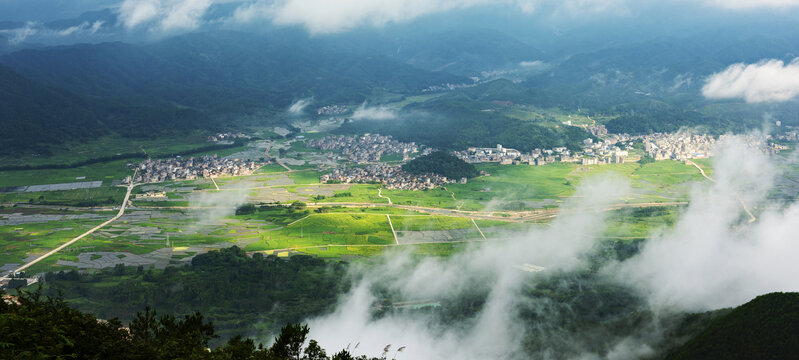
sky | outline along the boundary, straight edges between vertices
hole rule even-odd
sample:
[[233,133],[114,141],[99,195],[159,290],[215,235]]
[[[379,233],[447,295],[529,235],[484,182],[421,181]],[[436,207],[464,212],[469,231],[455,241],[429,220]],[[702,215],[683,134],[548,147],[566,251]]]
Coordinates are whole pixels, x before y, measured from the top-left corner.
[[438,15],[470,9],[504,9],[528,16],[542,16],[557,19],[591,19],[597,17],[639,17],[654,16],[652,9],[667,8],[688,13],[698,7],[709,13],[720,12],[745,12],[767,10],[780,12],[799,7],[799,0],[700,0],[696,1],[680,0],[658,1],[648,0],[416,0],[0,0],[0,20],[29,21],[43,22],[79,16],[82,12],[107,8],[117,8],[123,25],[126,30],[143,29],[155,32],[186,31],[199,28],[208,20],[204,17],[212,6],[232,3],[236,10],[224,20],[234,24],[266,23],[287,26],[299,26],[314,34],[342,32],[365,26],[378,28],[390,24],[405,23],[418,18]]

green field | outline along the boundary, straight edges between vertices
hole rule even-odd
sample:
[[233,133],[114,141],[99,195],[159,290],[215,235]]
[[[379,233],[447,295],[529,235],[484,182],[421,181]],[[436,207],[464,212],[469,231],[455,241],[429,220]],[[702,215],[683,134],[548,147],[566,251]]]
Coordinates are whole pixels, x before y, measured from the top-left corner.
[[[128,169],[126,165],[128,161],[122,160],[89,165],[68,169],[25,170],[5,171],[0,171],[0,187],[4,187],[47,184],[76,182],[85,181],[104,181],[105,184],[109,184],[113,180],[122,180],[125,176],[132,175],[133,171]],[[76,177],[85,177],[85,180],[77,180]]]
[[[34,254],[42,254],[57,247],[97,225],[112,217],[111,213],[97,213],[102,217],[95,220],[63,220],[40,223],[34,223],[0,226],[0,265],[10,263],[21,263],[23,259]],[[70,251],[66,251],[58,255],[67,255]]]
[[395,216],[391,219],[396,231],[413,231],[436,230],[443,230],[466,229],[474,228],[474,225],[470,219],[461,217],[433,216]]
[[277,173],[286,172],[287,170],[283,167],[277,164],[271,163],[273,164],[269,164],[265,165],[258,170],[258,172],[263,173],[271,174],[272,173]]
[[6,193],[0,193],[0,203],[24,203],[48,205],[81,206],[95,206],[99,205],[110,206],[116,206],[120,205],[126,192],[126,188],[118,187],[102,186],[97,188],[56,191],[38,192]]
[[146,152],[150,157],[156,157],[168,154],[187,151],[205,146],[211,145],[206,139],[205,135],[198,132],[184,134],[180,137],[166,137],[155,139],[131,139],[114,136],[103,136],[93,140],[64,144],[61,149],[48,156],[37,156],[33,154],[17,157],[0,157],[0,166],[10,166],[22,164],[34,166],[48,164],[66,164],[120,154],[142,153]]
[[[335,192],[338,196],[329,196],[317,202],[330,203],[340,202],[347,203],[365,203],[388,204],[388,200],[384,198],[380,198],[378,195],[378,190],[381,185],[373,184],[351,184],[349,189]],[[383,195],[385,196],[387,191],[384,188]],[[352,196],[341,196],[347,194]]]
[[357,214],[314,214],[281,229],[262,234],[263,240],[246,246],[248,251],[279,249],[333,244],[340,245],[380,245],[393,244],[394,240],[386,216],[381,215]]
[[302,170],[294,171],[288,174],[289,178],[293,179],[296,184],[319,184],[319,177],[323,174],[314,170],[308,169],[306,170]]

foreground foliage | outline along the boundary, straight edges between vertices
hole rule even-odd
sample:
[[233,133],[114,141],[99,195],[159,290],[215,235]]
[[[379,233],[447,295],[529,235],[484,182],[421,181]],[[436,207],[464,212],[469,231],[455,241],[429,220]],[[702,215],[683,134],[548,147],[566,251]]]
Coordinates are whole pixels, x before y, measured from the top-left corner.
[[473,165],[443,151],[437,151],[428,155],[417,158],[402,166],[404,171],[414,174],[434,173],[451,179],[470,178],[476,177],[480,174]]
[[91,359],[195,359],[224,360],[230,359],[281,360],[285,359],[322,360],[328,359],[341,360],[354,359],[367,360],[366,356],[354,357],[345,349],[331,357],[313,339],[304,347],[309,330],[308,326],[289,324],[283,327],[271,346],[255,345],[254,341],[237,336],[232,338],[224,345],[212,350],[208,347],[211,340],[217,337],[212,322],[206,322],[200,313],[185,316],[181,319],[169,315],[157,316],[156,312],[148,308],[143,312],[138,313],[126,329],[119,320],[102,320],[69,307],[63,299],[43,296],[40,291],[22,293],[17,298],[2,294],[4,301],[0,301],[0,333],[4,334],[0,346],[0,359],[64,359],[68,358]]
[[121,266],[92,274],[80,274],[74,271],[46,274],[45,294],[54,297],[60,293],[68,301],[75,301],[75,306],[103,318],[120,318],[126,321],[132,319],[136,311],[149,305],[161,313],[176,314],[190,314],[198,310],[215,323],[220,334],[226,339],[245,330],[253,332],[252,326],[257,323],[271,332],[278,331],[280,326],[288,322],[297,322],[311,315],[321,313],[334,305],[338,296],[348,285],[344,280],[347,265],[339,262],[327,262],[307,256],[294,256],[287,260],[260,254],[249,257],[237,246],[196,256],[192,261],[192,266],[170,267],[163,270],[147,270]]

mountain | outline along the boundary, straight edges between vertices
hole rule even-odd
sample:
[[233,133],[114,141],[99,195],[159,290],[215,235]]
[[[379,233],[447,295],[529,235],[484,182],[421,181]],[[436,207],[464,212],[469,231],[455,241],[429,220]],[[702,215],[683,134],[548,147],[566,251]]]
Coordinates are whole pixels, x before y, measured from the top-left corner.
[[497,30],[468,28],[440,33],[434,36],[427,34],[425,39],[421,36],[407,39],[399,44],[396,56],[413,65],[430,70],[443,70],[456,74],[468,76],[479,75],[481,72],[516,67],[523,61],[549,60],[549,56],[537,49]]
[[367,57],[315,48],[306,36],[289,31],[257,35],[226,31],[184,35],[149,44],[137,45],[118,43],[87,44],[20,51],[1,57],[0,62],[35,80],[82,94],[96,96],[138,96],[166,100],[184,106],[230,113],[258,107],[285,108],[298,98],[313,97],[319,102],[338,103],[361,102],[374,93],[416,93],[429,86],[469,80],[448,73],[427,71],[380,56]]
[[463,76],[478,76],[485,72],[518,67],[522,61],[550,61],[551,57],[534,47],[500,31],[486,28],[476,28],[460,25],[446,27],[440,24],[414,24],[412,25],[395,25],[385,30],[369,33],[359,32],[321,37],[313,40],[318,46],[333,49],[344,49],[348,52],[356,53],[366,56],[377,54],[430,71],[443,71]]
[[795,359],[799,350],[799,293],[773,293],[759,296],[751,301],[734,309],[726,315],[714,321],[703,331],[666,357],[669,360],[708,359]]
[[81,139],[101,134],[105,132],[99,118],[85,99],[63,90],[42,85],[26,78],[6,67],[0,65],[0,125],[3,129],[3,134],[0,138],[0,149],[4,154],[19,149],[42,148],[49,144],[62,142],[64,138]]
[[144,101],[134,98],[101,99],[76,94],[66,90],[42,84],[27,78],[7,67],[0,65],[0,125],[3,129],[3,135],[0,139],[0,152],[7,154],[26,152],[49,153],[65,142],[86,140],[101,135],[114,133],[127,137],[155,137],[167,132],[184,131],[194,129],[215,129],[219,123],[198,110],[178,107],[173,104],[162,101]]

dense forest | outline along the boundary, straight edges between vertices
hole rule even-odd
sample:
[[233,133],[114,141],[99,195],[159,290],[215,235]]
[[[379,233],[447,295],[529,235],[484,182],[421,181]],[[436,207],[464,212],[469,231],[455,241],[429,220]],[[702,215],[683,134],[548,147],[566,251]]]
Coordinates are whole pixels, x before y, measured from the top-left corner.
[[402,169],[408,173],[419,174],[434,173],[448,178],[457,180],[461,178],[472,178],[478,176],[479,172],[473,165],[443,151],[436,151],[424,156],[419,157],[403,165]]
[[158,316],[158,312],[148,308],[135,314],[127,327],[117,319],[104,320],[72,308],[61,298],[43,296],[40,291],[28,292],[24,291],[16,297],[0,292],[0,332],[2,336],[0,343],[0,359],[101,359],[164,360],[180,359],[207,360],[376,360],[385,359],[385,353],[380,357],[352,356],[346,348],[336,353],[331,357],[312,339],[305,344],[310,329],[300,324],[288,324],[282,327],[271,346],[265,347],[241,336],[235,336],[219,347],[209,348],[210,342],[217,337],[213,323],[206,321],[202,314],[198,312],[180,317],[169,315]]
[[757,297],[751,301],[734,309],[724,316],[711,323],[705,330],[667,357],[668,360],[732,359],[795,359],[799,353],[799,297],[799,293],[772,293]]
[[[91,274],[80,274],[74,271],[45,274],[46,283],[45,294],[55,296],[60,292],[67,301],[83,298],[88,301],[75,303],[79,309],[91,312],[101,318],[119,318],[129,321],[137,310],[149,306],[163,314],[190,314],[198,310],[215,323],[217,329],[225,338],[248,329],[256,323],[272,332],[287,322],[297,322],[307,317],[324,312],[336,303],[336,299],[348,286],[345,276],[346,264],[337,262],[330,262],[305,256],[295,256],[285,260],[259,254],[249,257],[238,246],[198,255],[192,261],[192,265],[184,267],[169,267],[164,270],[143,269],[120,266]],[[96,286],[104,283],[111,286]]]
[[495,112],[482,111],[486,104],[465,98],[448,98],[407,106],[402,110],[408,114],[399,120],[349,121],[336,131],[344,134],[377,133],[391,136],[402,141],[414,141],[436,148],[448,150],[461,150],[471,146],[493,147],[498,144],[526,152],[538,148],[546,149],[563,146],[575,150],[579,149],[583,140],[592,136],[580,128],[566,126],[558,127],[514,119]]
[[[284,324],[297,322],[330,311],[349,286],[346,264],[299,256],[283,259],[255,254],[251,259],[236,247],[196,256],[190,266],[156,270],[119,267],[85,275],[72,271],[47,274],[43,294],[67,303],[103,319],[121,318],[124,322],[156,316],[135,314],[149,306],[159,313],[177,317],[192,316],[198,324],[197,311],[214,324],[214,336],[207,339],[208,346],[225,348],[225,341],[246,342],[235,334],[278,333]],[[778,294],[760,298],[733,311],[727,309],[695,314],[650,309],[645,299],[630,289],[608,280],[598,271],[606,262],[624,259],[636,252],[640,242],[607,241],[602,243],[590,260],[589,269],[576,272],[555,272],[546,277],[529,278],[520,295],[522,299],[512,313],[525,335],[520,349],[530,356],[563,359],[578,357],[585,351],[608,355],[619,342],[658,329],[658,335],[646,341],[655,354],[675,353],[675,359],[704,358],[700,355],[721,337],[743,344],[759,339],[764,345],[751,349],[769,355],[769,349],[796,349],[797,342],[779,334],[795,332],[796,294]],[[392,308],[391,303],[406,299],[388,284],[373,284],[381,306],[372,313],[377,318],[388,316],[412,319],[422,316],[434,326],[456,329],[469,326],[480,313],[491,291],[490,282],[484,282],[438,300],[442,307],[432,310],[407,310]],[[738,331],[738,327],[751,327],[751,331]],[[64,321],[60,318],[49,321]]]

